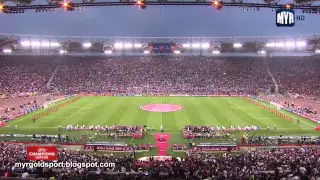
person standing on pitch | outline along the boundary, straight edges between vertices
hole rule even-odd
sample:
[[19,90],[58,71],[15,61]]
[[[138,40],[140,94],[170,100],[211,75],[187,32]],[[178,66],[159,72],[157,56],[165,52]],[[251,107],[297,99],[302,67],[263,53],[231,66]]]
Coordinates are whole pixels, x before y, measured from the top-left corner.
[[160,129],[162,133],[163,131],[163,125],[161,123]]

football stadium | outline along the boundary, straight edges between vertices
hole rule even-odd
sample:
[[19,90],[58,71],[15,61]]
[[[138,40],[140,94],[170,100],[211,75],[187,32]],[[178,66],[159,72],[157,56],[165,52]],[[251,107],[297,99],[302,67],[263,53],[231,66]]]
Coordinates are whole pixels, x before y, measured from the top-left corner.
[[[287,4],[271,0],[260,2],[225,1],[114,1],[96,0],[71,1],[49,0],[45,2],[36,1],[19,0],[0,2],[0,23],[5,24],[0,31],[0,179],[60,179],[152,180],[177,179],[200,180],[204,179],[223,180],[320,180],[320,53],[320,35],[303,35],[300,31],[315,31],[320,28],[317,24],[309,29],[303,25],[311,17],[306,15],[318,13],[320,5],[312,1],[296,1]],[[198,6],[208,6],[221,13],[237,7],[244,11],[274,14],[272,25],[280,27],[288,26],[284,37],[278,29],[272,32],[275,36],[206,36],[208,31],[199,24],[211,24],[201,19],[193,19],[188,16],[202,9]],[[141,13],[145,13],[143,19],[154,25],[137,26],[133,29],[115,29],[119,22],[133,27],[131,21],[142,18]],[[213,26],[209,33],[228,32],[236,25],[214,20],[227,27]],[[139,28],[148,29],[154,33],[165,34],[177,27],[180,36],[150,36]],[[191,22],[186,29],[184,22],[172,22],[179,14],[189,17]],[[99,31],[94,31],[93,24],[97,24],[103,34],[121,33],[121,36],[99,36]],[[236,30],[247,29],[249,34],[257,32],[244,22]],[[221,17],[227,15],[236,22],[241,13],[236,12],[232,14],[214,14]],[[260,20],[247,14],[256,26],[261,29],[265,27]],[[73,35],[41,35],[48,32],[66,33],[68,28]],[[287,13],[292,17],[290,22],[277,20]],[[204,37],[182,35],[190,30],[196,34],[200,32]],[[104,29],[104,25],[98,15],[105,16],[109,28]],[[42,18],[56,20],[56,28]],[[129,5],[137,9],[126,9],[127,14],[121,13]],[[20,34],[20,30],[39,34]],[[124,35],[130,31],[141,36]],[[90,33],[90,36],[80,35],[80,31]],[[187,4],[189,8],[187,12],[181,9]],[[202,16],[207,16],[207,10],[203,9]],[[302,10],[302,14],[297,13],[295,19],[295,10]],[[112,21],[115,14],[120,22]],[[44,13],[42,17],[34,14]],[[45,15],[52,12],[55,16]],[[172,9],[167,6],[179,6]],[[148,21],[154,18],[160,21]],[[106,13],[102,9],[111,10]]]

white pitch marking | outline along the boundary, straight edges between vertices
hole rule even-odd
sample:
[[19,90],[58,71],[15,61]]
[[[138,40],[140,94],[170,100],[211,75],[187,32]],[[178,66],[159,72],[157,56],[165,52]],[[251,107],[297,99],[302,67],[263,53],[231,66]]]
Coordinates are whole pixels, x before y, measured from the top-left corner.
[[77,111],[73,113],[69,116],[66,118],[69,118],[76,114],[77,113],[82,110],[85,110],[86,107],[91,104],[92,106],[92,102],[93,103],[97,100],[93,100],[93,101],[89,103],[84,106],[81,106],[83,107],[77,110]]

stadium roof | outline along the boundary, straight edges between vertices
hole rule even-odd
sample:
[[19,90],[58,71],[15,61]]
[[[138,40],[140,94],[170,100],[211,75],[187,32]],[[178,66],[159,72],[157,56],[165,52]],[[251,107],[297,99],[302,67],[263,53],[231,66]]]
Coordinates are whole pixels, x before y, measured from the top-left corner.
[[[284,4],[279,1],[281,0],[261,0],[253,2],[243,2],[243,0],[227,0],[223,1],[217,0],[213,1],[203,0],[186,0],[182,1],[168,0],[74,0],[70,1],[60,0],[48,0],[40,2],[33,0],[3,0],[4,3],[13,2],[15,5],[7,5],[6,13],[13,14],[20,13],[24,13],[24,10],[29,10],[31,9],[42,12],[47,12],[59,8],[63,7],[69,11],[73,11],[83,7],[104,6],[128,6],[137,5],[144,9],[146,9],[146,6],[153,5],[191,5],[214,6],[220,10],[223,6],[232,7],[257,8],[277,8],[275,9],[284,8],[297,9],[314,10],[318,12],[318,9],[320,6],[315,5],[316,0],[295,0],[290,4]],[[143,8],[142,7],[141,4],[143,4]]]
[[290,36],[263,36],[241,37],[111,37],[59,36],[22,35],[0,34],[0,47],[2,51],[6,50],[10,50],[13,52],[49,52],[53,53],[64,52],[83,52],[108,53],[125,51],[130,52],[142,53],[150,50],[150,48],[155,48],[159,46],[170,46],[171,50],[173,48],[172,52],[194,52],[198,51],[205,52],[221,53],[225,52],[232,53],[255,53],[260,52],[264,53],[269,52],[311,52],[313,53],[320,49],[320,35]]

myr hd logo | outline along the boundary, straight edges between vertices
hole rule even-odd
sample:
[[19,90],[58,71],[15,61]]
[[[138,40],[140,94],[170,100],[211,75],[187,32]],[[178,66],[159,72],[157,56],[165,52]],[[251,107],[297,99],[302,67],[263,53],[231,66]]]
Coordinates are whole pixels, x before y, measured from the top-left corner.
[[295,21],[298,20],[302,20],[302,22],[305,18],[304,15],[300,15],[296,16],[295,13],[296,12],[292,9],[279,9],[277,10],[276,11],[276,25],[279,27],[293,27],[295,25]]

